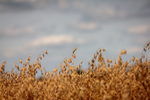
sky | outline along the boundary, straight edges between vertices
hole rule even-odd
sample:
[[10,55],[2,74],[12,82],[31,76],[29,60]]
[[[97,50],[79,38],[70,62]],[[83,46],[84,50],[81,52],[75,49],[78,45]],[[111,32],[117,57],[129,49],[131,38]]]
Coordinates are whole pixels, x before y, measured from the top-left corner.
[[[6,71],[10,72],[15,62],[19,62],[20,59],[25,61],[31,54],[31,63],[33,63],[39,55],[47,50],[48,54],[41,61],[42,67],[51,72],[54,68],[58,67],[63,60],[67,57],[70,58],[71,54],[75,47],[79,48],[75,53],[76,55],[76,59],[74,59],[74,65],[78,65],[82,59],[83,61],[83,69],[88,68],[88,62],[92,60],[94,53],[100,48],[104,48],[107,50],[102,55],[107,59],[112,59],[117,58],[121,51],[125,49],[127,50],[127,54],[122,56],[123,61],[129,61],[134,56],[140,58],[142,53],[143,47],[150,38],[150,0],[86,0],[0,0],[0,47],[0,61],[1,65],[5,60],[6,62],[5,72]],[[149,51],[145,53],[150,58],[150,53]]]

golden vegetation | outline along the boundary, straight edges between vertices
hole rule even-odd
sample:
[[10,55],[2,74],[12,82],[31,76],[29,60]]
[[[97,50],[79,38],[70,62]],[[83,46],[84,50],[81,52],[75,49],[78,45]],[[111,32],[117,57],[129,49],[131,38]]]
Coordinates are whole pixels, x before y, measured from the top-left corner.
[[[121,56],[127,53],[127,51],[123,50],[118,57],[118,60],[106,59],[102,56],[102,52],[106,51],[105,49],[101,49],[97,50],[94,56],[89,65],[88,69],[83,70],[81,69],[83,61],[80,62],[78,66],[74,66],[73,59],[76,58],[75,52],[78,48],[75,48],[72,53],[71,57],[66,59],[60,64],[59,68],[55,68],[52,72],[45,72],[42,79],[38,80],[35,76],[38,69],[40,70],[43,75],[41,64],[39,60],[46,56],[44,55],[49,53],[48,52],[42,53],[33,64],[30,64],[31,54],[25,62],[21,60],[18,62],[24,66],[21,69],[15,62],[15,68],[21,73],[15,72],[12,69],[11,73],[5,72],[4,69],[6,62],[3,62],[0,69],[0,99],[3,100],[150,100],[150,68],[149,70],[150,63],[144,55],[139,59],[133,56],[132,60],[130,61],[123,62]],[[146,53],[146,49],[149,49],[149,41],[143,49]],[[131,66],[130,62],[133,61],[135,65]],[[81,71],[82,73],[78,72]]]

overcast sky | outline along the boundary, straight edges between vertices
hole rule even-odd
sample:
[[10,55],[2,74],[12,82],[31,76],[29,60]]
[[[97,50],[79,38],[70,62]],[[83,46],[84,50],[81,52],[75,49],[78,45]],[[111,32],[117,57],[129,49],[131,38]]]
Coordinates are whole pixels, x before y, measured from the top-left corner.
[[[75,65],[79,64],[82,59],[83,61],[83,69],[88,67],[88,62],[92,59],[94,54],[98,48],[105,48],[107,52],[103,53],[104,57],[109,58],[117,58],[122,49],[126,49],[128,54],[123,56],[123,61],[130,60],[134,56],[140,58],[143,47],[148,40],[150,40],[150,0],[86,0],[24,0],[0,0],[0,47],[1,45],[0,54],[0,63],[2,64],[3,61],[7,61],[5,70],[9,71],[12,69],[14,62],[18,62],[20,59],[25,60],[31,53],[31,61],[36,59],[40,54],[47,50],[48,50],[49,54],[41,61],[43,67],[45,67],[47,71],[52,71],[56,67],[63,61],[65,57],[69,57],[76,46],[78,47],[76,54]],[[148,51],[146,55],[150,57],[150,52]]]

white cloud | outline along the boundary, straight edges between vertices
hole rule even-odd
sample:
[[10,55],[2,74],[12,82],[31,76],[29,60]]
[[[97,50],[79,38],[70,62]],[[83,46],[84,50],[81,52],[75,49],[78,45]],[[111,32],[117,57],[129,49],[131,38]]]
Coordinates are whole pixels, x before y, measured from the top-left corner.
[[10,58],[15,56],[15,52],[10,51],[6,51],[5,50],[4,55],[6,58]]
[[133,40],[134,42],[139,43],[144,45],[149,39],[149,37],[148,36],[144,37],[142,36],[143,37],[139,37],[133,38]]
[[31,42],[31,45],[35,46],[44,45],[49,45],[53,44],[56,45],[61,43],[64,42],[70,43],[73,42],[73,37],[69,36],[61,35],[55,36],[57,35],[49,35],[51,36],[46,36],[36,39]]
[[25,51],[24,47],[20,47],[16,48],[9,48],[9,49],[4,51],[4,53],[3,53],[6,58],[10,58],[16,56],[18,52],[19,53],[24,53]]
[[73,36],[65,35],[48,35],[50,36],[45,36],[34,40],[29,43],[30,46],[34,46],[37,47],[35,46],[48,45],[56,45],[60,44],[65,43],[69,44],[74,43],[82,44],[86,42],[85,41],[80,39],[74,39]]
[[[93,15],[97,17],[111,17],[115,15],[116,13],[115,9],[114,8],[109,6],[110,5],[100,4],[100,6],[95,7],[97,6],[90,7],[90,6],[87,2],[83,2],[79,1],[81,2],[77,1],[73,1],[75,2],[72,2],[72,6],[76,9],[85,13],[93,16]],[[91,3],[93,3],[92,1]],[[99,3],[98,1],[97,3]]]
[[84,44],[85,42],[85,40],[81,39],[77,39],[77,43],[80,44]]
[[127,54],[130,53],[138,53],[142,52],[142,48],[138,47],[132,47],[127,49]]
[[83,23],[79,22],[81,23],[73,22],[72,26],[75,28],[86,30],[93,30],[97,28],[98,26],[98,24],[93,22],[89,23],[87,23],[81,22]]
[[80,44],[84,44],[85,42],[85,40],[80,38],[76,39],[77,38],[73,38],[73,36],[65,35],[48,35],[50,36],[45,36],[34,40],[30,42],[25,44],[22,46],[21,46],[14,48],[10,48],[7,50],[3,52],[4,56],[7,58],[11,58],[17,55],[17,53],[24,53],[28,51],[26,50],[30,47],[36,47],[44,45],[58,45],[63,43],[70,44],[75,43]]
[[101,8],[99,9],[95,9],[96,13],[100,14],[101,15],[105,15],[114,16],[116,12],[115,11],[114,9],[106,6],[106,7]]
[[58,3],[59,8],[62,9],[67,9],[69,5],[67,1],[68,0],[59,0]]
[[128,33],[132,33],[137,34],[135,33],[139,34],[142,34],[148,32],[150,27],[149,25],[136,25],[138,26],[129,27],[127,30]]
[[17,35],[26,33],[27,34],[32,34],[34,31],[33,27],[27,27],[25,28],[19,28],[21,29],[17,28],[19,29],[12,28],[8,28],[5,32],[6,35]]
[[31,3],[29,2],[33,3],[37,1],[38,0],[12,0],[15,2],[22,2],[20,3],[28,2]]

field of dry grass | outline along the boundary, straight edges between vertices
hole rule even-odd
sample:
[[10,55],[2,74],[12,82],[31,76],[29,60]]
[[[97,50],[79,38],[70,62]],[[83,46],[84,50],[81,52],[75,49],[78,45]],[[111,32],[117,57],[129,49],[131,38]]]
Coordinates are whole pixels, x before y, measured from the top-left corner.
[[[88,68],[83,70],[82,67],[82,60],[77,67],[73,65],[73,59],[76,58],[75,52],[78,48],[75,48],[72,53],[71,57],[67,58],[61,63],[59,67],[55,69],[51,72],[44,72],[43,74],[42,67],[40,60],[49,52],[47,51],[39,56],[36,61],[32,64],[30,63],[31,55],[24,61],[20,60],[19,62],[22,66],[15,64],[15,66],[19,73],[12,70],[10,73],[4,71],[6,62],[3,62],[0,69],[0,96],[1,100],[150,100],[150,68],[149,70],[150,62],[144,54],[139,58],[134,57],[129,61],[123,62],[121,56],[127,53],[127,51],[123,50],[118,57],[117,61],[110,59],[106,59],[102,56],[102,52],[105,52],[105,49],[102,48],[97,51],[92,59]],[[37,70],[41,70],[43,77],[41,80],[37,80],[36,76]],[[143,51],[149,50],[149,42],[144,46]],[[129,62],[135,62],[132,67]],[[81,69],[82,73],[78,73],[79,69]]]

